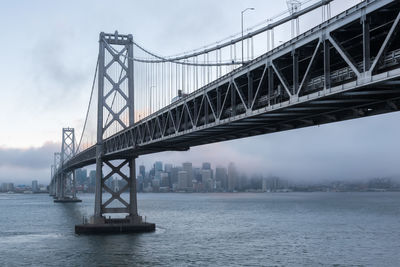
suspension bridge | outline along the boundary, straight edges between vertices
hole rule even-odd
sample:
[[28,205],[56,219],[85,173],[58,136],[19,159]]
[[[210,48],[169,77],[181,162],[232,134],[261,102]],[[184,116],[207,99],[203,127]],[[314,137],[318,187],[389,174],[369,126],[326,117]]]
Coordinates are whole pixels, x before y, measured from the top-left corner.
[[[202,48],[172,56],[161,56],[146,49],[130,35],[101,33],[99,39],[99,52],[84,126],[79,140],[75,139],[74,129],[64,128],[62,134],[62,147],[60,153],[55,153],[50,187],[50,194],[59,202],[77,201],[75,190],[75,170],[84,166],[96,164],[95,214],[88,223],[76,226],[76,233],[150,231],[156,229],[154,224],[144,222],[137,212],[135,159],[142,155],[166,151],[185,151],[194,146],[364,117],[396,111],[400,108],[400,37],[399,32],[400,2],[396,0],[366,0],[341,13],[331,16],[331,0],[317,1],[292,1],[288,11],[237,35]],[[321,22],[301,32],[299,25],[302,17],[321,9]],[[274,31],[286,24],[291,24],[290,40],[275,46]],[[125,180],[125,186],[116,191],[107,186],[106,181],[115,175]],[[125,214],[126,218],[106,217],[116,214]],[[129,200],[122,197],[122,192],[129,192]]]

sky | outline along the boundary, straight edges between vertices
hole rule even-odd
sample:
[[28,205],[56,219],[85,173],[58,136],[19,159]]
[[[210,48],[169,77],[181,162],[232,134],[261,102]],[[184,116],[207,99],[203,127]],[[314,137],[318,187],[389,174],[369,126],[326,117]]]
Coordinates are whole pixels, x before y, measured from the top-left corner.
[[[60,150],[61,134],[62,127],[75,127],[78,133],[82,127],[98,52],[98,36],[101,31],[110,32],[131,33],[137,41],[150,50],[162,55],[170,55],[200,47],[240,32],[240,12],[249,6],[256,9],[244,17],[246,28],[279,13],[286,8],[286,0],[267,1],[263,0],[182,0],[112,1],[95,0],[81,1],[20,0],[3,2],[0,12],[0,30],[2,34],[0,71],[2,80],[0,104],[0,182],[24,183],[35,179],[48,184],[53,153]],[[332,179],[355,179],[375,177],[395,177],[400,176],[397,160],[400,145],[398,141],[400,113],[392,113],[378,116],[289,131],[192,148],[187,152],[166,152],[140,157],[136,162],[150,166],[156,159],[178,165],[185,161],[191,161],[198,166],[203,162],[211,162],[213,167],[235,161],[240,171],[285,177],[290,179],[321,181]],[[332,6],[333,12],[349,7],[360,1],[336,0]],[[304,29],[320,15],[300,20],[300,28]],[[275,31],[276,41],[286,40],[287,30]]]

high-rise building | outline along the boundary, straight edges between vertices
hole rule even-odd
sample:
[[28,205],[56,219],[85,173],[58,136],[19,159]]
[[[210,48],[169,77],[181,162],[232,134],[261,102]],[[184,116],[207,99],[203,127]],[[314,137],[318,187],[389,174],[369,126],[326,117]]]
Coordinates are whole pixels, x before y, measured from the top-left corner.
[[7,191],[14,191],[14,183],[8,183],[7,186]]
[[182,170],[182,167],[173,167],[171,171],[170,178],[171,176],[171,183],[174,184],[178,184],[178,172]]
[[7,183],[2,183],[1,186],[1,190],[2,192],[6,192],[7,188]]
[[82,185],[87,184],[87,170],[82,168],[81,169],[77,169],[75,172],[77,185]]
[[178,174],[178,188],[179,190],[183,190],[187,189],[188,185],[187,187],[188,175],[186,171],[179,171]]
[[223,190],[227,190],[228,188],[227,170],[225,167],[218,166],[217,168],[216,166],[216,172],[215,177],[216,181],[220,183],[220,185]]
[[155,172],[160,171],[160,173],[163,169],[163,165],[161,161],[156,161],[154,165],[154,168]]
[[266,178],[262,178],[262,191],[265,192],[267,191],[267,179]]
[[211,164],[209,162],[205,162],[203,163],[202,164],[202,169],[205,170],[211,170]]
[[213,191],[213,182],[211,176],[211,170],[209,169],[205,169],[201,170],[202,179],[203,189],[207,191]]
[[168,173],[164,172],[161,172],[160,177],[161,183],[161,187],[170,187],[169,177]]
[[231,161],[228,166],[228,191],[234,191],[236,189],[237,177],[237,173],[235,165]]
[[183,168],[183,171],[186,171],[187,175],[187,188],[192,188],[193,173],[192,164],[191,162],[186,162],[182,164]]
[[136,184],[137,182],[137,192],[143,192],[144,184],[144,180],[141,174],[140,173],[137,177]]
[[95,170],[91,170],[89,173],[89,192],[93,192],[95,191],[96,177],[96,172]]
[[164,167],[164,171],[168,173],[171,173],[173,167],[172,164],[165,164]]
[[163,171],[163,165],[161,161],[158,161],[154,163],[154,179],[156,179],[160,181],[161,179],[161,174]]
[[112,183],[112,189],[114,192],[118,192],[120,189],[119,185],[119,181],[117,177],[113,177],[111,181]]
[[32,189],[31,187],[32,191],[33,192],[39,192],[38,180],[37,182],[37,180],[33,180],[32,183]]
[[145,178],[145,166],[144,165],[140,165],[139,168],[139,174],[143,177],[141,178]]
[[202,179],[201,173],[201,169],[199,168],[193,167],[192,171],[193,173],[193,180],[195,180],[201,183]]

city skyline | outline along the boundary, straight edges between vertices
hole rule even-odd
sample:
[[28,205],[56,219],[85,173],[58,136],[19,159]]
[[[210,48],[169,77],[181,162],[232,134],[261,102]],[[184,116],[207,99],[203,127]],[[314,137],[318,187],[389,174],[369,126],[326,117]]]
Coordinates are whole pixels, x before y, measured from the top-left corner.
[[[141,165],[137,165],[137,174],[138,192],[231,192],[236,191],[265,192],[270,191],[287,192],[284,190],[297,191],[360,191],[389,190],[400,191],[400,181],[399,177],[365,177],[362,179],[357,179],[349,180],[337,179],[314,181],[301,180],[285,177],[265,175],[258,173],[246,174],[236,167],[235,163],[231,162],[227,165],[216,165],[211,162],[204,162],[196,165],[191,162],[186,161],[179,164],[173,164],[166,162],[156,161],[149,166]],[[21,193],[26,192],[47,192],[47,183],[41,184],[36,180],[32,180],[31,183],[23,183],[15,184],[11,180],[0,182],[0,192],[15,191]],[[76,169],[77,191],[94,193],[95,187],[95,169],[85,168]],[[111,189],[115,187],[121,188],[125,185],[124,181],[116,176],[111,176],[106,182]]]
[[4,41],[0,45],[2,83],[0,107],[0,266],[336,266],[400,266],[398,253],[400,242],[400,170],[398,162],[400,125],[400,0],[218,0],[114,0],[57,1],[51,0],[5,0],[0,11],[0,27]]
[[[78,12],[72,12],[77,2],[72,2],[62,8],[48,1],[43,1],[48,11],[50,24],[39,19],[40,11],[35,4],[24,2],[32,8],[21,9],[21,16],[25,16],[24,23],[9,15],[20,8],[21,3],[7,3],[3,10],[2,25],[8,25],[12,22],[13,27],[4,27],[3,32],[8,36],[12,36],[17,40],[23,37],[31,40],[25,47],[25,41],[15,42],[13,49],[20,49],[21,53],[12,56],[29,58],[26,69],[16,68],[2,68],[5,77],[4,86],[12,89],[6,91],[2,113],[14,115],[1,117],[1,125],[8,125],[0,134],[0,181],[11,178],[17,181],[29,181],[34,178],[42,182],[49,181],[53,152],[60,150],[61,127],[70,126],[76,127],[79,135],[79,128],[83,123],[83,116],[89,95],[90,79],[98,50],[97,41],[99,31],[118,31],[126,33],[133,33],[136,38],[162,54],[174,54],[186,49],[201,46],[224,36],[228,36],[240,30],[240,12],[245,7],[252,6],[256,9],[246,19],[246,26],[253,25],[286,9],[285,1],[269,4],[248,0],[234,6],[228,5],[226,1],[212,3],[213,9],[208,11],[209,2],[191,4],[179,1],[179,9],[170,11],[180,15],[187,23],[177,24],[173,16],[157,13],[149,17],[137,16],[128,21],[122,16],[112,21],[102,21],[94,17],[87,23],[83,23],[90,14],[84,13],[92,7],[89,3],[83,3]],[[260,173],[305,179],[359,179],[363,177],[386,176],[393,177],[399,175],[395,153],[400,147],[397,137],[400,132],[397,122],[400,118],[398,112],[379,116],[301,129],[192,148],[189,152],[167,152],[154,155],[161,160],[172,158],[179,163],[184,157],[193,162],[208,160],[226,164],[230,161],[236,162],[240,168],[258,169]],[[162,31],[153,32],[154,29],[175,29],[169,32],[168,44],[159,44],[156,39]],[[331,6],[333,12],[347,8],[358,1],[338,1]],[[136,4],[132,10],[147,10],[154,2]],[[7,60],[11,55],[4,52],[11,50],[8,43],[1,43],[3,56]],[[15,85],[16,75],[9,69],[18,69],[22,72],[30,72],[25,75],[18,75],[19,84]],[[154,17],[158,17],[144,29],[138,26],[141,20],[150,21]],[[276,31],[276,45],[286,38],[281,31]],[[153,156],[139,157],[138,161],[149,165]],[[192,35],[182,43],[181,35],[182,31]],[[192,9],[200,11],[189,15],[179,11]],[[35,28],[22,35],[15,36],[15,32]],[[13,104],[21,101],[25,109],[17,109]],[[105,7],[96,4],[97,12],[106,12]],[[301,30],[311,22],[306,19],[300,25]],[[198,28],[195,35],[185,25]],[[23,60],[9,60],[13,65]],[[76,61],[81,62],[80,67],[73,68],[69,66],[77,66]],[[56,28],[64,34],[54,34]],[[165,10],[171,10],[170,6],[165,3]],[[209,14],[209,18],[204,20],[203,14]],[[31,116],[38,118],[33,120],[25,120]],[[41,67],[32,71],[38,63]],[[289,161],[292,168],[286,168]],[[125,2],[129,8],[132,4]],[[44,97],[37,98],[38,93]],[[61,15],[58,10],[64,10]]]

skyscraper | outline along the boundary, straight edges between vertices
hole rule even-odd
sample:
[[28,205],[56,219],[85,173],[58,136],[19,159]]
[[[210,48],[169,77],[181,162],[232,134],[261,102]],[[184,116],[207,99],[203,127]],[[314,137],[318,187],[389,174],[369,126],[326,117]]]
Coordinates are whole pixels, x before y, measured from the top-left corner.
[[154,168],[154,178],[160,181],[161,179],[161,174],[163,171],[163,166],[162,162],[158,161],[156,163],[155,161]]
[[211,164],[209,162],[206,162],[202,163],[202,169],[205,170],[210,170],[211,168]]
[[172,169],[172,164],[165,164],[164,167],[164,171],[168,173],[171,173]]
[[202,171],[201,169],[202,180],[203,188],[207,191],[213,191],[213,182],[211,176],[211,170],[209,169],[203,169]]
[[76,177],[76,181],[78,185],[83,185],[87,183],[87,170],[82,168],[81,169],[77,169],[75,172]]
[[172,185],[174,184],[178,184],[178,173],[181,169],[182,171],[182,167],[173,167],[171,171],[171,181]]
[[94,192],[95,188],[96,180],[96,172],[95,170],[91,170],[89,173],[89,192]]
[[179,171],[178,174],[178,188],[179,190],[183,190],[187,189],[187,186],[188,176],[186,171]]
[[183,167],[183,171],[186,171],[187,175],[187,188],[192,188],[193,173],[192,164],[191,162],[186,162],[182,165]]
[[228,191],[234,191],[236,187],[237,179],[237,173],[235,165],[231,161],[228,166]]
[[216,176],[216,181],[220,183],[223,190],[227,190],[228,188],[227,170],[225,167],[218,166],[217,168],[216,166],[216,171],[215,178]]
[[161,180],[160,178],[161,182],[161,186],[164,187],[170,187],[170,182],[168,173],[164,172],[161,172],[161,176],[160,174]]
[[154,165],[154,168],[156,172],[158,171],[162,171],[163,169],[163,165],[161,161],[156,161]]
[[33,180],[32,183],[32,192],[39,192],[38,181],[37,180]]
[[142,178],[145,178],[145,166],[144,165],[140,165],[139,168],[139,174],[142,175]]

